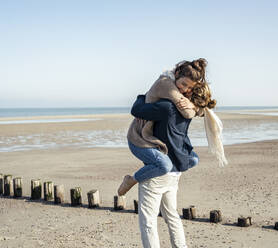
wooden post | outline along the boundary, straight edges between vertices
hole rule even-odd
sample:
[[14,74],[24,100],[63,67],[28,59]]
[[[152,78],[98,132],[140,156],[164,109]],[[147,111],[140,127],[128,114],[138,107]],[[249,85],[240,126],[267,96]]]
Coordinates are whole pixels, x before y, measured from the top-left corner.
[[238,220],[238,226],[243,227],[247,227],[251,225],[252,225],[251,218],[252,217],[243,218],[245,217],[239,217]]
[[34,179],[32,180],[31,181],[31,199],[33,200],[37,200],[41,199],[42,191],[42,187],[40,179]]
[[114,210],[122,210],[126,209],[126,197],[124,196],[114,196]]
[[210,222],[217,223],[218,223],[222,221],[222,217],[221,212],[220,210],[213,210],[211,211],[210,212]]
[[64,185],[55,185],[54,188],[54,203],[56,204],[60,204],[64,202]]
[[13,181],[14,193],[14,197],[22,197],[22,178],[20,177],[16,177],[18,178],[14,178]]
[[4,196],[12,196],[13,194],[13,184],[12,175],[4,175]]
[[196,219],[196,207],[192,205],[191,204],[190,209],[192,217],[192,219]]
[[191,206],[188,208],[184,208],[182,209],[183,213],[183,217],[184,219],[188,219],[191,220],[196,218],[196,208],[195,206]]
[[46,182],[44,182],[44,200],[47,201],[53,200],[53,194],[54,196],[53,192],[54,194],[53,190],[54,192],[53,187],[53,183],[50,181]]
[[134,200],[134,211],[137,215],[138,213],[138,201],[136,200]]
[[100,200],[99,191],[95,189],[90,191],[87,194],[88,198],[88,202],[89,208],[96,208],[100,207]]
[[70,190],[71,196],[71,205],[74,206],[81,206],[82,204],[82,192],[80,187],[76,187],[76,188]]
[[278,222],[276,222],[274,226],[274,229],[278,230]]
[[192,218],[192,217],[191,213],[190,208],[183,208],[182,210],[183,214],[183,218],[186,219],[187,219],[191,220]]
[[3,195],[4,191],[4,181],[3,174],[0,174],[0,195]]

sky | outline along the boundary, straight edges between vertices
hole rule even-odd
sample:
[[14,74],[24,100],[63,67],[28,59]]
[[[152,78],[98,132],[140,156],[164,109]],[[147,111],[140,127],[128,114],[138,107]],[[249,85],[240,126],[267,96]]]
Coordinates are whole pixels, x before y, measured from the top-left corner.
[[169,1],[159,0],[149,1],[145,0],[135,1],[86,1],[56,0],[38,1],[16,0],[8,1],[0,0],[0,108],[19,107],[130,107],[138,94],[144,94],[164,70],[171,69],[178,61],[204,58],[208,61],[207,76],[212,92],[212,97],[217,100],[218,106],[278,106],[278,62],[278,1],[237,1]]

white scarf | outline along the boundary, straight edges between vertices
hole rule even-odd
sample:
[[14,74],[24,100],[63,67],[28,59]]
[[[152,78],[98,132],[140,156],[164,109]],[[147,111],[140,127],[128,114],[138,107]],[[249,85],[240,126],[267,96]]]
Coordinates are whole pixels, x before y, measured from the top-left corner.
[[223,125],[221,121],[214,112],[210,109],[206,107],[205,109],[204,107],[204,122],[206,133],[208,143],[209,151],[216,156],[217,159],[220,167],[223,167],[228,164],[224,152],[224,148],[222,142],[222,135]]
[[[216,156],[217,159],[220,167],[223,167],[228,164],[224,153],[224,149],[222,141],[222,135],[223,125],[221,121],[215,113],[210,109],[206,107],[205,109],[204,107],[204,122],[208,144],[209,151]],[[166,76],[172,79],[173,80],[175,80],[174,72],[173,74],[174,69],[172,70],[167,70],[162,73],[162,75]],[[178,64],[178,65],[183,62],[183,61]]]

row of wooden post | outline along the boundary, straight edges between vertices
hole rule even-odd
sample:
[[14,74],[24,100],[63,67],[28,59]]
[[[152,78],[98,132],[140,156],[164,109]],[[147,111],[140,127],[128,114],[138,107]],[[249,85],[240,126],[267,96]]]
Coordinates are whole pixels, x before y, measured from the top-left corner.
[[[18,197],[22,197],[22,178],[19,177],[12,179],[12,175],[4,175],[0,174],[0,195]],[[49,182],[44,182],[44,201],[50,201],[54,199],[54,203],[59,204],[64,203],[64,185],[54,185],[54,188],[52,182],[48,181]],[[88,200],[88,208],[99,208],[101,203],[99,191],[95,189],[87,192]],[[42,188],[41,179],[31,180],[31,200],[40,200],[42,195]],[[82,192],[80,187],[73,188],[75,189],[70,189],[71,203],[72,206],[82,206]],[[114,210],[126,210],[126,200],[125,196],[114,196]],[[196,219],[196,206],[191,206],[188,208],[182,208],[183,218],[191,220]],[[218,223],[222,221],[222,215],[220,210],[211,210],[210,213],[210,222],[214,223]],[[252,226],[251,217],[238,217],[238,226],[245,227]],[[134,199],[134,212],[138,214],[138,201]],[[276,222],[274,226],[275,229],[278,230],[278,222]],[[161,213],[158,215],[161,216]]]
[[[196,219],[196,208],[195,206],[191,206],[188,208],[183,208],[183,218],[191,220]],[[218,223],[222,221],[222,215],[220,210],[214,210],[210,211],[210,222],[214,223]],[[247,227],[251,225],[252,225],[251,217],[239,217],[238,220],[237,225],[241,227]],[[274,228],[278,230],[278,222],[276,222]]]
[[[14,196],[15,198],[22,197],[22,179],[23,178],[19,177],[12,179],[12,175],[4,175],[0,174],[0,195],[9,196]],[[44,182],[43,186],[44,190],[44,201],[50,201],[54,199],[54,204],[59,204],[64,203],[65,196],[64,185],[54,185],[49,180],[48,182]],[[35,180],[31,180],[31,200],[40,200],[42,196],[42,184],[40,179]],[[95,189],[87,192],[88,200],[88,208],[95,208],[100,207],[100,201],[101,203],[99,191]],[[70,189],[71,203],[72,206],[82,206],[82,192],[80,187],[75,187],[77,188]],[[114,210],[122,210],[126,209],[126,201],[125,196],[114,196]]]

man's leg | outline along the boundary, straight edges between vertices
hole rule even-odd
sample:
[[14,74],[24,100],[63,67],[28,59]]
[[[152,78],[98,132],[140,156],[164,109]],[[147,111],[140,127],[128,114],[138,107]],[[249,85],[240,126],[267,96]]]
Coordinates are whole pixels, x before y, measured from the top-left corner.
[[141,234],[142,243],[144,248],[160,248],[159,238],[157,230],[157,218],[159,211],[161,201],[162,193],[157,190],[156,189],[157,184],[153,185],[151,181],[155,179],[152,179],[139,183],[139,193],[138,191],[139,197],[138,209],[139,219],[139,223]]
[[160,207],[162,215],[166,222],[167,223],[170,235],[171,243],[173,248],[187,248],[185,238],[184,231],[181,219],[177,211],[177,196],[178,184],[179,176],[172,176],[172,184],[170,184],[168,191],[163,194],[162,197],[161,203],[161,207]]

